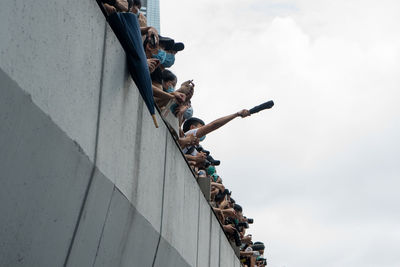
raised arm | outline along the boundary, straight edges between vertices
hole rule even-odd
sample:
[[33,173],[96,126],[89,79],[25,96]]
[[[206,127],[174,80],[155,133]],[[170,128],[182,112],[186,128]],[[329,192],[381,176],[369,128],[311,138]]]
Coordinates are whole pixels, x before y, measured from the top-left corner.
[[140,30],[142,35],[149,34],[149,35],[154,34],[156,39],[156,43],[158,43],[159,39],[158,41],[158,34],[157,30],[153,27],[149,26],[145,27],[140,27]]
[[196,135],[199,138],[221,127],[230,121],[239,116],[243,118],[251,115],[249,111],[244,109],[239,112],[229,115],[225,116],[213,121],[210,123],[199,128],[198,129]]
[[179,103],[181,103],[185,101],[185,95],[181,93],[177,92],[168,93],[162,90],[162,86],[161,88],[157,86],[153,85],[152,86],[153,92],[153,96],[156,97],[164,99],[170,99],[168,100],[174,99]]

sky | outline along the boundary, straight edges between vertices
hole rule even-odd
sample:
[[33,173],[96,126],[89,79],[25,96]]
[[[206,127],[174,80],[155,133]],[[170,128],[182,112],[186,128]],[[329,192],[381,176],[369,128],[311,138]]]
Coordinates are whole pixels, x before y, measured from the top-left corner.
[[400,267],[400,104],[400,1],[307,0],[255,0],[185,1],[169,0],[160,2],[161,16],[161,34],[185,43],[185,50],[177,54],[175,64],[171,69],[178,77],[178,84],[192,78],[196,85],[193,100],[194,114],[207,122],[272,99],[275,103],[273,109],[261,112],[244,119],[238,118],[216,132],[209,134],[203,144],[221,164],[217,169],[227,188],[233,191],[232,196],[244,209],[245,215],[256,220],[249,230],[253,235],[253,241],[265,241],[269,267]]

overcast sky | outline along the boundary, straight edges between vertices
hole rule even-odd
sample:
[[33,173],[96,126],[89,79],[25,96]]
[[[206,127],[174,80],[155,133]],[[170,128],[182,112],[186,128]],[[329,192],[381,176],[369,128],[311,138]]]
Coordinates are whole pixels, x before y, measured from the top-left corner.
[[225,0],[180,1],[174,0],[161,0],[161,34],[185,43],[186,49],[178,54],[172,70],[178,77],[178,83],[193,78],[196,85],[193,101],[194,115],[208,122],[220,117],[271,99],[275,100],[275,107],[245,119],[238,118],[217,132],[208,135],[203,144],[221,164],[218,171],[227,187],[234,192],[232,196],[244,207],[245,215],[256,220],[250,230],[254,241],[261,240],[267,244],[266,254],[270,267],[370,267],[400,267],[400,16],[400,1],[365,1],[339,0],[333,1],[311,0],[307,1]]

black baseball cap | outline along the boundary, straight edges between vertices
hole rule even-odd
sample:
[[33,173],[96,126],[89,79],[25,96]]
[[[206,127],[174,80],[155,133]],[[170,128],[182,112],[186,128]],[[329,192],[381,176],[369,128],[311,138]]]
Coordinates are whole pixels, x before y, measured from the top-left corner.
[[183,132],[185,133],[190,130],[191,125],[196,124],[194,123],[199,123],[203,125],[205,125],[204,121],[198,118],[194,117],[193,117],[189,119],[184,122],[183,127]]
[[183,43],[181,42],[177,42],[179,43],[175,43],[172,50],[176,51],[176,52],[184,50],[184,46],[185,47]]
[[159,44],[163,47],[164,47],[165,50],[172,50],[172,47],[173,49],[175,43],[174,40],[168,37],[164,37],[160,35],[159,36]]
[[159,42],[162,47],[166,50],[170,50],[178,52],[178,51],[182,51],[184,49],[184,45],[182,42],[178,42],[176,43],[173,38],[167,37],[166,37],[159,35]]

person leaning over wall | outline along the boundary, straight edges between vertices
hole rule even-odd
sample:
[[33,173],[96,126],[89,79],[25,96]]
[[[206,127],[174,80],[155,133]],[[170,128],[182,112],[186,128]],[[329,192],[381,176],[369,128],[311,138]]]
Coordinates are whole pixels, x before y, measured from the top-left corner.
[[218,129],[239,116],[243,118],[250,116],[250,112],[248,110],[244,109],[240,111],[230,115],[225,116],[215,120],[210,123],[206,124],[197,118],[193,117],[186,121],[185,122],[183,126],[183,130],[185,134],[193,134],[201,140],[199,141],[203,141],[206,135]]
[[[161,74],[154,75],[156,70],[158,73],[159,66],[161,63],[159,59],[153,57],[153,55],[157,54],[159,50],[159,38],[152,33],[146,35],[143,44],[146,56],[148,60],[154,62],[158,66],[151,73],[153,93],[155,100],[161,100],[165,101],[167,98],[168,100],[175,99],[179,103],[185,102],[185,95],[181,93],[177,92],[169,93],[163,91],[162,86],[162,79]],[[154,102],[158,104],[157,101]],[[149,66],[150,68],[150,63]]]
[[[184,120],[191,118],[193,113],[193,109],[191,106],[191,99],[194,93],[194,86],[193,80],[189,80],[182,83],[179,89],[175,90],[177,83],[177,79],[176,75],[169,70],[167,69],[162,71],[162,87],[164,92],[170,93],[177,92],[185,94],[185,101],[179,104],[176,103],[171,106],[171,110],[175,116],[178,120],[179,128],[181,127]],[[184,135],[180,135],[181,138]]]
[[157,51],[150,51],[152,52],[145,55],[151,58],[158,59],[159,63],[157,67],[151,74],[153,90],[154,95],[154,99],[158,107],[161,108],[165,107],[171,100],[175,100],[179,104],[189,100],[179,90],[168,93],[164,92],[162,84],[163,83],[162,72],[167,68],[171,67],[175,62],[175,56],[177,52],[182,51],[184,47],[183,43],[176,43],[172,38],[159,36],[159,47]]

